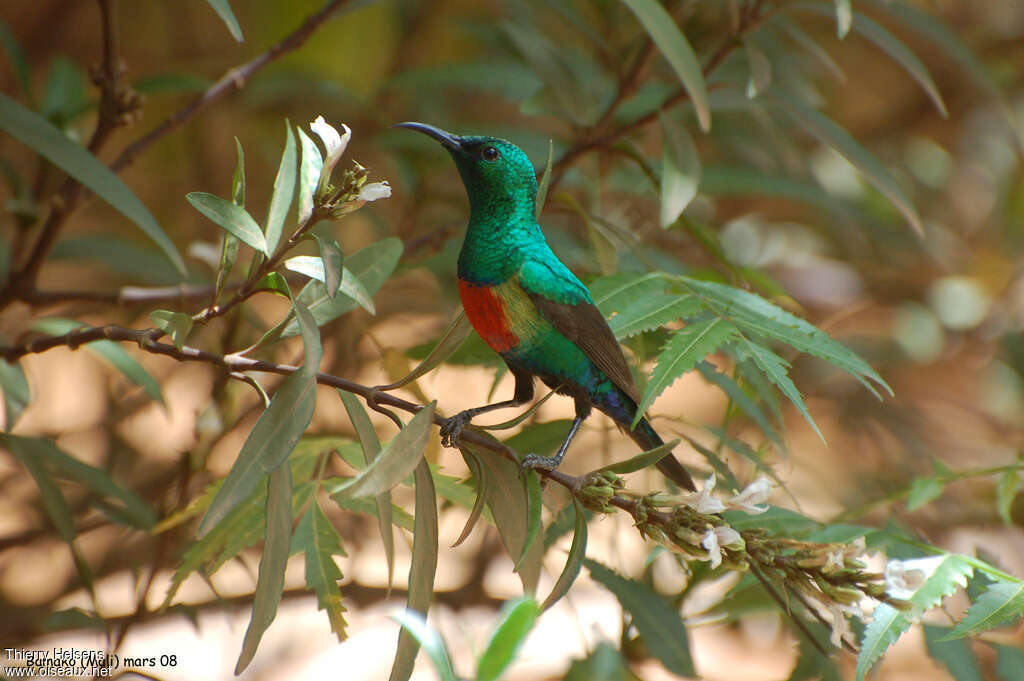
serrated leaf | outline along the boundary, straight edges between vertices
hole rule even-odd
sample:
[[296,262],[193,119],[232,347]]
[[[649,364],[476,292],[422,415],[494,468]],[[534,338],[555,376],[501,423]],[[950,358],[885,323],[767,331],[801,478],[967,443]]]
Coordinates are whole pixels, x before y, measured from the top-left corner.
[[677,320],[691,317],[697,314],[703,306],[703,302],[694,295],[677,295],[660,293],[640,298],[609,319],[609,325],[617,339],[621,340]]
[[[431,662],[441,681],[458,681],[451,664],[450,655],[443,640],[437,631],[428,624],[423,614],[413,610],[407,610],[391,616],[401,625],[403,634],[408,633],[426,651]],[[391,681],[410,677],[412,670],[410,661],[408,674],[396,676],[393,669]]]
[[754,99],[768,89],[772,80],[772,70],[771,63],[766,54],[749,41],[744,41],[744,47],[750,71],[750,75],[747,82],[746,95],[749,99]]
[[292,542],[295,550],[303,551],[305,555],[305,586],[317,594],[318,609],[325,611],[333,631],[340,642],[346,640],[346,624],[343,614],[346,610],[342,603],[342,596],[338,583],[343,577],[334,560],[335,555],[347,556],[342,546],[340,536],[321,508],[318,502],[314,500],[298,522]]
[[553,140],[549,140],[547,159],[541,179],[539,183],[535,203],[535,217],[539,219],[545,204],[553,166],[553,157],[554,151]]
[[119,177],[84,148],[75,143],[60,130],[40,116],[4,94],[0,92],[0,128],[53,163],[135,223],[165,254],[180,274],[186,275],[185,264],[173,243],[159,225],[151,213]]
[[[338,393],[360,440],[366,466],[368,466],[381,455],[382,449],[376,432],[365,409],[355,395],[339,389]],[[390,490],[376,496],[374,500],[377,511],[378,527],[384,548],[388,571],[388,589],[392,586],[394,570],[394,538],[392,526],[392,507]]]
[[298,224],[303,224],[312,216],[314,205],[314,197],[319,181],[323,165],[323,158],[318,146],[302,129],[297,128],[301,151],[301,163],[299,167],[298,206]]
[[661,198],[660,211],[660,226],[665,229],[674,223],[697,194],[702,174],[702,168],[696,148],[684,126],[677,121],[671,120],[659,111],[659,118],[662,134],[662,171],[660,193]]
[[265,474],[278,468],[288,457],[312,420],[316,398],[316,375],[322,354],[319,332],[308,310],[296,300],[293,308],[301,324],[305,353],[305,361],[298,371],[286,377],[276,392],[269,407],[261,414],[242,447],[236,460],[197,529],[197,536],[200,540],[208,533],[238,504],[251,494]]
[[913,511],[932,501],[941,495],[944,490],[945,484],[943,481],[935,477],[927,477],[925,478],[918,478],[913,481],[910,487],[906,505],[908,511]]
[[768,348],[752,341],[742,336],[738,343],[738,348],[744,357],[751,359],[764,376],[779,389],[782,393],[798,410],[822,441],[827,442],[810,414],[803,399],[792,380],[788,375],[789,363]]
[[522,476],[523,484],[525,489],[527,522],[525,540],[519,555],[516,559],[514,571],[518,572],[520,567],[526,559],[541,530],[541,515],[542,507],[540,479],[538,474],[534,471],[527,471]]
[[926,575],[924,581],[908,599],[914,607],[914,613],[922,613],[940,605],[942,599],[955,593],[958,589],[966,586],[967,580],[975,569],[970,560],[957,554],[944,554],[925,558],[902,561],[908,569],[921,569]]
[[330,495],[342,498],[351,498],[375,496],[392,489],[406,479],[423,457],[429,437],[436,405],[436,401],[425,406],[414,417],[369,465],[355,477],[328,490]]
[[266,239],[259,226],[249,213],[243,208],[229,201],[205,192],[192,192],[186,195],[186,199],[202,214],[247,245],[259,252],[269,256]]
[[691,677],[696,675],[689,649],[688,636],[680,613],[670,605],[668,601],[645,584],[623,577],[596,561],[583,559],[592,577],[615,595],[623,609],[631,615],[633,624],[651,652],[670,672],[683,677]]
[[[350,270],[355,279],[361,283],[366,292],[367,299],[371,299],[395,269],[404,247],[398,238],[388,238],[370,245],[351,255],[346,258],[345,269]],[[328,296],[324,285],[317,281],[309,282],[296,298],[307,305],[320,326],[351,310],[357,305],[357,301],[346,293],[344,274],[340,290],[343,295],[337,295],[332,299]],[[285,328],[282,335],[287,337],[293,335],[299,330],[293,319]]]
[[904,217],[917,235],[923,237],[924,233],[922,222],[914,206],[902,188],[880,161],[851,136],[846,130],[818,111],[808,106],[795,97],[784,98],[770,93],[765,94],[772,99],[775,106],[791,118],[798,126],[841,155],[861,172],[867,181],[871,184],[891,202]]
[[284,223],[295,194],[295,190],[297,166],[297,157],[295,137],[292,131],[290,122],[286,121],[286,135],[285,146],[275,179],[267,216],[265,233],[267,254],[274,253],[278,246],[282,235]]
[[244,164],[244,150],[237,136],[235,137],[236,155],[236,166],[232,180],[232,202],[239,206],[244,207],[246,196],[246,182]]
[[475,681],[496,681],[514,659],[517,651],[533,627],[539,614],[539,606],[534,599],[526,597],[506,602],[499,614],[498,623],[483,653],[478,660]]
[[863,681],[867,673],[874,664],[891,645],[905,632],[911,627],[911,621],[898,610],[887,604],[881,602],[875,608],[872,614],[871,622],[867,624],[860,645],[856,668],[856,681]]
[[711,117],[706,84],[700,64],[692,47],[669,13],[655,0],[623,0],[638,19],[654,43],[675,71],[694,106],[701,129],[707,133],[711,127]]
[[964,617],[949,633],[943,640],[975,635],[1016,621],[1024,615],[1024,582],[995,582],[973,603]]
[[9,363],[4,360],[0,360],[0,387],[3,393],[5,414],[4,429],[10,432],[23,411],[31,401],[31,395],[25,375],[20,363]]
[[716,350],[738,332],[734,325],[717,317],[691,323],[673,335],[660,353],[650,381],[644,391],[642,399],[631,427],[635,427],[655,399],[680,376],[691,369],[708,355]]
[[[585,557],[588,538],[588,530],[586,514],[575,498],[571,506],[574,510],[574,534],[565,565],[550,593],[542,605],[541,610],[546,611],[566,594],[578,576]],[[545,540],[545,547],[551,544],[546,535]]]
[[600,277],[589,283],[589,287],[594,303],[606,317],[611,317],[615,313],[621,313],[628,309],[639,301],[649,297],[665,294],[667,286],[663,276],[658,273],[639,274],[635,273],[621,273],[616,275]]
[[763,433],[779,446],[783,446],[783,441],[775,426],[756,401],[750,397],[734,379],[718,370],[710,363],[705,361],[697,363],[696,368],[705,380],[721,389],[732,402],[736,406],[756,423]]
[[242,648],[234,672],[237,676],[246,668],[253,658],[263,634],[275,618],[278,605],[283,594],[286,564],[289,556],[292,526],[292,487],[291,466],[283,465],[270,472],[267,481],[267,499],[265,540],[259,564],[257,582],[253,598],[252,613],[244,638]]
[[[433,595],[433,588],[438,556],[438,519],[435,490],[427,461],[421,459],[416,467],[415,476],[415,526],[409,578],[406,614],[413,612],[421,613],[425,617]],[[404,627],[399,636],[396,654],[389,681],[407,681],[411,675],[419,645]],[[432,646],[427,649],[432,660],[438,659],[436,647]]]
[[183,346],[193,326],[193,321],[190,315],[183,313],[164,310],[157,310],[149,314],[149,317],[157,327],[169,334],[175,346],[180,350]]
[[980,668],[978,660],[970,646],[966,641],[957,639],[951,640],[944,635],[951,631],[949,627],[936,626],[925,623],[923,627],[927,649],[931,657],[945,666],[956,681],[984,681],[985,677]]
[[239,42],[243,42],[243,35],[239,24],[233,13],[227,0],[207,0],[207,2],[222,20],[234,39]]

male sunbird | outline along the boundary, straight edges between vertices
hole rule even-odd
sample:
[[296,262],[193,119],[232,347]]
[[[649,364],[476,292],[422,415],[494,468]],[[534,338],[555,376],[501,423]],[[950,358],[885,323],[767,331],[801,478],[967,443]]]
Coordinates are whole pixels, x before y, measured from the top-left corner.
[[[454,447],[463,428],[476,416],[496,409],[519,406],[533,399],[535,377],[557,392],[574,398],[576,415],[567,436],[554,456],[526,455],[523,467],[556,469],[579,428],[594,407],[611,417],[645,451],[664,444],[645,417],[631,430],[640,397],[619,344],[584,284],[562,263],[549,246],[536,220],[535,204],[538,187],[533,167],[525,153],[507,140],[481,136],[457,136],[427,124],[406,121],[395,125],[424,133],[441,143],[453,158],[467,191],[470,207],[468,228],[458,259],[458,288],[466,315],[483,340],[502,357],[516,380],[512,399],[463,411],[445,421],[441,431],[443,444]],[[694,490],[693,479],[671,453],[657,463],[658,468],[679,486]]]

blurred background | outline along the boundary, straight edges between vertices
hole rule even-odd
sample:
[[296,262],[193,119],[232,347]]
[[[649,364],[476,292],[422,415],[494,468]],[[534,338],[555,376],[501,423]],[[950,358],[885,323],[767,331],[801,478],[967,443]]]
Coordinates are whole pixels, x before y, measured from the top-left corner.
[[[420,135],[388,129],[393,122],[418,119],[458,133],[492,134],[513,140],[543,169],[550,139],[558,162],[542,225],[553,248],[581,278],[649,268],[719,277],[770,297],[860,352],[895,390],[882,401],[819,361],[793,356],[793,377],[828,444],[787,404],[780,404],[788,448],[766,455],[789,489],[776,500],[820,520],[900,526],[938,547],[984,556],[1012,574],[1024,575],[1024,503],[1018,477],[1006,474],[1024,447],[1024,3],[1007,0],[852,4],[902,44],[932,77],[948,116],[903,53],[891,55],[858,29],[839,40],[831,3],[667,2],[703,62],[721,56],[708,75],[714,125],[703,134],[688,103],[668,108],[689,130],[704,173],[682,221],[660,229],[657,180],[663,147],[656,113],[680,86],[629,10],[617,2],[358,1],[320,28],[302,48],[275,61],[232,94],[157,143],[121,174],[186,256],[192,284],[210,284],[214,273],[204,256],[219,249],[220,230],[187,205],[190,190],[229,195],[238,139],[245,151],[249,211],[262,220],[280,157],[284,119],[304,127],[318,115],[354,131],[346,156],[369,168],[371,180],[389,180],[394,193],[335,224],[333,234],[347,254],[392,235],[405,244],[399,267],[375,297],[376,315],[357,309],[324,327],[325,371],[373,386],[403,375],[426,351],[456,311],[455,261],[468,210],[460,180],[444,151]],[[132,353],[163,385],[165,408],[90,353],[58,349],[22,360],[33,398],[12,432],[54,438],[64,451],[110,472],[167,516],[227,471],[258,413],[258,395],[207,367]],[[187,526],[153,535],[114,526],[71,489],[81,552],[91,568],[101,617],[127,627],[123,655],[177,654],[179,666],[152,670],[161,679],[229,679],[247,617],[259,553],[253,548],[205,582],[190,577],[170,610],[156,611],[190,534]],[[125,78],[146,99],[138,122],[117,130],[99,156],[106,161],[234,67],[258,55],[300,25],[319,2],[233,2],[245,41],[238,44],[204,1],[117,3],[116,8]],[[284,603],[245,678],[383,678],[390,666],[397,626],[385,617],[404,602],[401,589],[391,593],[373,519],[340,513],[333,519],[349,554],[340,563],[351,640],[339,645],[303,584],[301,559],[289,572]],[[10,457],[0,452],[0,646],[104,648],[106,635],[80,610],[94,607],[68,550],[49,525],[32,478]],[[87,75],[103,50],[97,3],[6,0],[0,17],[28,67],[25,93],[9,49],[0,65],[1,88],[81,140],[95,126],[97,94]],[[171,265],[121,216],[95,200],[74,213],[42,271],[39,288],[103,291],[180,283]],[[497,605],[520,589],[493,529],[481,524],[461,547],[449,550],[468,513],[443,506],[435,616],[464,670],[484,642]],[[795,660],[795,639],[771,610],[731,619],[700,613],[718,596],[692,602],[692,646],[701,675],[709,679],[786,679]],[[532,635],[509,679],[561,678],[570,660],[620,636],[615,601],[584,578]],[[916,236],[897,209],[841,155],[762,100],[765,92],[801,99],[838,123],[888,168],[921,215],[924,236]],[[496,358],[473,342],[404,396],[449,414],[513,391]],[[727,398],[695,372],[668,389],[652,409],[658,429],[711,443],[708,427],[721,426],[756,449],[764,438],[752,424],[726,416]],[[8,136],[0,137],[4,240],[39,216],[62,176]],[[76,301],[33,306],[17,303],[0,312],[0,334],[14,340],[41,314],[146,328],[152,307]],[[265,295],[240,319],[207,328],[189,344],[224,353],[248,345],[287,308]],[[627,572],[641,568],[646,551],[627,521],[606,518],[592,527],[589,554]],[[633,453],[633,444],[596,416],[569,453],[564,467],[575,474]],[[912,632],[884,659],[878,679],[944,679],[948,674],[927,657],[922,636]],[[351,425],[333,391],[322,389],[312,434],[352,437]],[[461,459],[433,438],[427,455],[452,475],[466,475]],[[649,372],[660,341],[655,333],[631,341],[629,351]],[[921,504],[906,502],[916,481],[955,473]],[[539,424],[572,417],[569,401],[555,398],[537,412]],[[522,448],[562,438],[560,424],[522,433]],[[734,32],[756,3],[763,17],[733,50]],[[654,561],[653,584],[669,593],[680,576]],[[398,538],[398,585],[408,568],[409,543]],[[651,661],[634,669],[644,679],[672,678]],[[554,550],[544,564],[557,577],[565,553]],[[285,344],[275,359],[294,362],[302,349]],[[688,465],[706,475],[700,455],[683,448]],[[1020,628],[1002,634],[1001,642],[1022,644]],[[392,436],[386,419],[375,420],[384,439]],[[434,678],[422,659],[415,678]],[[743,472],[742,456],[724,455]],[[839,656],[845,676],[854,662]]]

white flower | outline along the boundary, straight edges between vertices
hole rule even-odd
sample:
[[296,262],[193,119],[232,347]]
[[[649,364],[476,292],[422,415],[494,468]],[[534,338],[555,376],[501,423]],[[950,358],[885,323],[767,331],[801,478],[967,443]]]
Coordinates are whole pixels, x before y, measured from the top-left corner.
[[914,559],[902,561],[898,560],[890,560],[885,567],[884,575],[888,593],[894,597],[906,600],[910,598],[915,592],[935,570],[945,557],[940,555],[931,557]]
[[708,551],[708,558],[712,569],[718,567],[722,561],[722,552],[720,548],[718,536],[714,528],[709,528],[703,538],[701,544]]
[[368,203],[383,198],[387,198],[391,196],[391,188],[387,181],[368,183],[361,188],[358,199]]
[[700,513],[705,514],[712,514],[719,513],[725,510],[725,505],[719,500],[711,496],[716,484],[716,477],[714,473],[706,479],[705,483],[700,492],[684,495],[683,502]]
[[326,122],[322,115],[316,118],[310,125],[310,129],[319,136],[325,147],[326,152],[321,173],[321,178],[325,175],[329,177],[331,172],[344,152],[351,137],[351,131],[346,124],[341,124],[344,132],[341,136],[336,129]]
[[732,497],[727,503],[729,507],[741,509],[750,514],[759,514],[768,510],[768,506],[758,506],[767,500],[773,488],[773,483],[767,478],[762,476],[746,487],[738,494]]

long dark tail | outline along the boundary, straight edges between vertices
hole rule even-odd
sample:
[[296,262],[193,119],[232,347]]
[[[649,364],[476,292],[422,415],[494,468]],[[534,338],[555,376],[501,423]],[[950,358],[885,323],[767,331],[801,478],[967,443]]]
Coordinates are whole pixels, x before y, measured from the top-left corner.
[[[692,478],[679,461],[672,453],[668,454],[659,460],[656,466],[665,476],[681,487],[693,491],[697,491]],[[635,429],[629,431],[627,423],[624,427],[631,438],[644,450],[649,450],[664,444],[663,440],[653,429],[645,417],[637,425]]]

